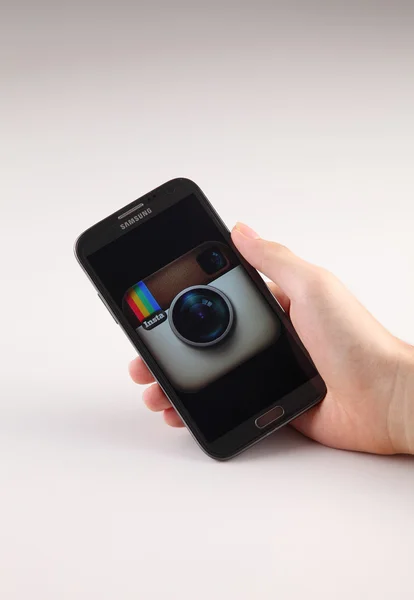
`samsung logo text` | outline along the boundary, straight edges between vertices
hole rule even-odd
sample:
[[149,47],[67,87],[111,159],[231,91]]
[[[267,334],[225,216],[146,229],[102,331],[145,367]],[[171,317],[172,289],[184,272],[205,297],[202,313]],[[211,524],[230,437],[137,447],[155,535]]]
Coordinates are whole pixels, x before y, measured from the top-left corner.
[[120,228],[123,230],[133,225],[137,222],[143,219],[152,213],[152,208],[148,208],[138,213],[129,219],[120,224]]

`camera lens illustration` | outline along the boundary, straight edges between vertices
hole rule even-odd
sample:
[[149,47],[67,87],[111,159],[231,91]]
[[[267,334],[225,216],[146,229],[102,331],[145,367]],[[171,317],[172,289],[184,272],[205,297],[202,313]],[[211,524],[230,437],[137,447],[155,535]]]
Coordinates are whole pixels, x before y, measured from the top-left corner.
[[171,329],[178,338],[189,345],[201,347],[213,346],[223,340],[231,330],[234,319],[233,309],[230,301],[224,293],[211,286],[200,285],[187,288],[175,297],[170,307],[169,318]]
[[211,275],[220,271],[226,267],[227,261],[224,255],[216,248],[212,248],[204,251],[197,257],[197,261],[203,270],[209,275]]
[[210,261],[213,266],[218,269],[222,269],[225,265],[225,260],[223,256],[219,253],[215,251],[213,251],[210,256]]

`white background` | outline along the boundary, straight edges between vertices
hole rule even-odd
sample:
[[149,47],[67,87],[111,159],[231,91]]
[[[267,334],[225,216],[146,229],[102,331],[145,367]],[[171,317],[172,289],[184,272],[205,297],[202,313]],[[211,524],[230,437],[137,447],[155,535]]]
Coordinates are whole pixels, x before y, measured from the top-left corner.
[[408,457],[377,457],[325,449],[287,428],[227,464],[207,459],[184,430],[168,430],[160,416],[145,411],[140,399],[141,390],[127,379],[127,364],[135,352],[99,301],[72,255],[73,240],[83,229],[171,177],[187,176],[199,183],[230,227],[238,219],[338,274],[378,318],[395,334],[414,343],[413,304],[414,17],[412,3],[193,2],[189,3],[21,3],[2,7],[0,239],[1,272],[0,399],[0,595],[3,600],[119,599],[363,599],[414,598],[414,461]]

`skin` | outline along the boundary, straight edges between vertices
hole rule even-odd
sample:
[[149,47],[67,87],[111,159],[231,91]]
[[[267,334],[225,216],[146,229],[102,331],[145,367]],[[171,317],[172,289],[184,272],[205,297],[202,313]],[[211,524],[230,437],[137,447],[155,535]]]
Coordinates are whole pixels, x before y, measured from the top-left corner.
[[[262,239],[246,225],[238,223],[232,231],[233,242],[247,261],[271,280],[269,287],[289,315],[296,330],[327,385],[328,393],[323,402],[293,421],[291,425],[305,435],[325,445],[336,448],[381,454],[414,453],[414,348],[392,335],[368,312],[334,275],[324,269],[304,261],[282,245]],[[137,384],[152,384],[144,391],[143,400],[150,410],[163,413],[166,424],[175,427],[183,427],[183,422],[138,356],[130,365],[130,375]]]

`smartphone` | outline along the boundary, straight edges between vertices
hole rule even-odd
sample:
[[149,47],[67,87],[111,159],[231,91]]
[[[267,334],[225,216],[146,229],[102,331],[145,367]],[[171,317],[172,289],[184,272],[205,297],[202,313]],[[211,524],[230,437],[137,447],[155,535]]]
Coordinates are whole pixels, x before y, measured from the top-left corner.
[[258,273],[243,258],[232,243],[230,233],[199,187],[189,179],[177,178],[162,185],[104,219],[81,234],[75,245],[76,257],[118,325],[122,328],[202,449],[211,457],[224,460],[234,456],[287,423],[322,400],[326,393],[325,385],[287,316]]

